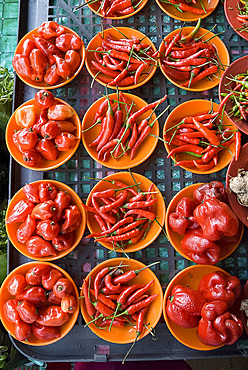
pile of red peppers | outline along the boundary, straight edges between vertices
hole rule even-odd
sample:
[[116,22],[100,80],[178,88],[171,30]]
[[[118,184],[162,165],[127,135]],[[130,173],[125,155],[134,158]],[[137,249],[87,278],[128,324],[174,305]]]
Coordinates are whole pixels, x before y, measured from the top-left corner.
[[169,318],[172,322],[185,328],[197,328],[197,336],[206,346],[213,346],[230,345],[234,343],[239,339],[243,332],[243,326],[242,322],[232,311],[233,304],[241,294],[241,284],[239,279],[235,276],[230,276],[221,271],[216,271],[208,274],[203,277],[200,282],[197,290],[192,289],[181,285],[175,285],[172,290],[166,304],[166,311]]
[[212,181],[212,182],[200,185],[193,193],[193,199],[188,197],[184,197],[177,202],[176,210],[169,215],[169,224],[173,231],[183,236],[181,243],[183,253],[189,257],[194,262],[200,264],[207,264],[214,265],[219,261],[222,246],[225,247],[225,243],[230,242],[229,237],[233,241],[238,240],[240,233],[239,227],[240,223],[236,216],[227,203],[226,189],[222,183],[218,181]]

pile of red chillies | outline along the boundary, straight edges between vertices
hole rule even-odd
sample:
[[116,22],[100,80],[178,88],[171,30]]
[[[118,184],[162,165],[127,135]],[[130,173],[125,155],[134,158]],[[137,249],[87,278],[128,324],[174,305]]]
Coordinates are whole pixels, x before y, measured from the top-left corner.
[[[235,160],[238,160],[241,147],[241,134],[239,130],[232,130],[228,127],[224,129],[222,120],[223,114],[223,108],[225,104],[225,100],[223,100],[219,106],[217,112],[200,112],[196,114],[182,118],[179,123],[175,123],[173,127],[166,130],[164,134],[164,138],[166,143],[174,147],[170,150],[167,158],[173,157],[175,161],[175,166],[184,166],[198,169],[202,171],[208,171],[218,164],[218,154],[223,150],[229,150],[230,145],[235,141]],[[190,155],[194,159],[176,161],[176,154],[183,153]]]
[[194,5],[197,4],[197,0],[188,1],[186,0],[160,0],[161,3],[164,3],[172,5],[179,13],[188,12],[197,15],[204,15],[213,10],[213,8],[205,9],[203,6],[201,1],[200,0],[200,4],[202,8],[195,7]]
[[[141,117],[147,112],[152,109],[156,109],[158,105],[165,101],[167,95],[157,101],[146,105],[140,109],[135,111],[135,103],[128,100],[125,94],[120,92],[117,96],[118,97],[117,101],[107,96],[99,106],[95,113],[92,128],[97,124],[101,124],[100,132],[94,141],[89,144],[89,147],[95,147],[96,149],[98,160],[107,161],[110,156],[117,160],[125,154],[130,154],[130,159],[133,159],[139,147],[152,131],[153,124],[158,120],[150,122],[153,112],[147,117],[140,121]],[[88,131],[90,128],[82,131]]]
[[88,53],[93,53],[94,58],[91,58],[90,64],[91,69],[95,71],[95,77],[108,86],[116,86],[123,87],[139,83],[140,79],[143,74],[149,74],[151,67],[157,64],[156,58],[158,54],[153,48],[151,44],[134,36],[130,38],[123,36],[123,38],[115,39],[106,31],[103,36],[98,31],[99,45],[95,50],[87,50]]
[[46,84],[51,86],[56,84],[61,80],[65,80],[71,77],[78,68],[81,62],[81,57],[78,51],[83,45],[81,38],[73,33],[67,33],[64,27],[53,21],[47,21],[42,23],[36,32],[29,38],[25,39],[23,43],[21,52],[14,55],[12,62],[14,70],[22,77],[29,78],[36,83],[44,81]]
[[91,318],[93,319],[86,324],[94,323],[97,327],[104,328],[108,328],[110,332],[112,326],[115,327],[122,328],[126,325],[135,325],[136,327],[137,338],[142,334],[144,325],[144,318],[150,304],[159,294],[149,294],[149,289],[154,282],[154,279],[145,284],[129,284],[138,274],[148,266],[138,270],[133,269],[124,271],[119,266],[113,267],[109,266],[101,269],[96,275],[90,286],[87,279],[83,281],[82,292],[87,313]]
[[226,248],[231,243],[237,243],[240,236],[240,222],[227,203],[227,197],[224,185],[218,181],[212,181],[209,183],[199,185],[193,194],[193,198],[186,197],[182,197],[177,203],[175,211],[169,214],[169,225],[173,231],[177,233],[183,237],[181,241],[182,252],[194,262],[198,264],[206,264],[213,265],[219,262],[221,250]]
[[78,307],[73,286],[70,280],[64,277],[64,275],[57,269],[45,264],[38,264],[29,269],[25,275],[16,273],[12,277],[9,281],[7,287],[8,293],[13,297],[5,302],[3,306],[3,313],[6,319],[11,323],[15,324],[15,336],[18,340],[28,342],[32,333],[37,340],[46,341],[61,337],[60,327],[69,320],[69,314],[73,313]]
[[145,239],[147,232],[149,232],[149,227],[156,217],[153,208],[157,200],[152,191],[153,183],[146,192],[137,192],[134,188],[119,181],[114,181],[115,190],[108,188],[107,190],[92,192],[90,201],[87,205],[83,205],[87,211],[92,213],[102,232],[89,234],[87,238],[94,237],[97,242],[107,242],[112,244],[114,250],[118,249],[123,250],[126,246],[133,245],[138,242],[141,238]]
[[189,88],[206,77],[210,77],[218,72],[220,68],[216,49],[214,45],[206,40],[202,42],[201,38],[196,39],[192,33],[185,36],[183,36],[183,29],[181,34],[180,32],[166,42],[163,53],[160,51],[160,56],[161,66],[163,70],[170,78],[179,82],[181,86]]
[[220,271],[217,271],[207,274],[199,281],[198,291],[182,285],[175,285],[172,289],[171,294],[166,303],[166,312],[170,320],[174,323],[185,328],[197,328],[197,335],[201,342],[208,346],[231,345],[237,341],[243,332],[243,326],[242,322],[237,316],[233,314],[231,310],[235,302],[239,297],[241,293],[241,284],[239,279],[235,276],[230,276]]
[[[97,0],[99,1],[94,0],[90,0],[86,2],[88,5],[95,4],[99,5],[99,7],[97,11],[97,13],[102,15],[104,18],[115,17],[130,15],[140,6],[143,1],[144,0]],[[79,10],[80,6],[76,8]]]
[[73,244],[75,236],[74,232],[81,224],[82,217],[77,205],[73,204],[70,195],[65,192],[56,188],[51,182],[35,182],[26,185],[22,188],[25,198],[17,202],[6,220],[6,224],[18,223],[19,225],[16,231],[16,237],[19,243],[25,244],[28,252],[33,257],[57,256],[57,252],[60,252],[70,248]]

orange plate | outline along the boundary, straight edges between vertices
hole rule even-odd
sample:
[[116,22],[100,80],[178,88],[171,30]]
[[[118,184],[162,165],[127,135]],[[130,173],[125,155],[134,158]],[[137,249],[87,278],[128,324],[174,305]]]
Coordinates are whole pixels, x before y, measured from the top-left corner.
[[[153,221],[150,226],[150,229],[146,236],[144,240],[139,240],[136,244],[125,247],[125,252],[128,253],[137,251],[142,249],[151,244],[157,237],[161,233],[161,228],[156,221]],[[156,214],[156,218],[162,226],[164,225],[166,209],[164,200],[162,195],[154,183],[152,191],[156,191],[159,193],[155,194],[157,201],[154,206],[154,213]],[[129,172],[117,172],[102,179],[105,180],[114,181],[112,180],[120,181],[128,185],[134,185],[134,180]],[[90,193],[88,197],[86,202],[87,206],[92,206],[91,200],[93,192],[105,190],[111,188],[116,188],[116,185],[114,185],[105,181],[99,181],[93,188]],[[142,191],[147,191],[152,183],[150,180],[140,174],[132,173],[137,183],[141,183],[139,186]],[[101,232],[100,228],[93,215],[91,212],[88,212],[87,217],[87,225],[91,233],[96,232]],[[112,250],[111,243],[105,242],[101,242],[99,239],[99,243],[110,250]],[[122,252],[121,250],[117,250],[118,252]]]
[[[20,108],[27,105],[36,105],[35,100],[36,99],[32,99],[24,103],[19,107],[16,110],[11,116],[7,125],[5,137],[6,141],[7,147],[12,157],[22,166],[32,170],[41,171],[46,171],[57,168],[69,160],[73,155],[76,151],[79,145],[81,137],[81,122],[78,115],[74,109],[66,102],[60,99],[55,98],[54,104],[64,104],[72,108],[75,113],[72,118],[68,119],[70,121],[76,126],[76,130],[72,133],[78,138],[76,145],[71,149],[69,151],[59,152],[58,157],[55,161],[48,160],[44,158],[42,161],[35,166],[31,167],[26,165],[25,161],[23,159],[23,155],[16,146],[13,141],[12,137],[16,130],[20,130],[22,128],[16,124],[15,117],[15,112]],[[37,107],[37,118],[40,113],[41,109]]]
[[[185,188],[178,192],[173,198],[169,204],[167,210],[165,224],[167,236],[170,242],[176,251],[183,257],[189,260],[192,260],[188,256],[183,253],[181,245],[181,241],[183,238],[183,236],[173,231],[169,224],[169,215],[174,212],[175,212],[178,201],[184,197],[188,197],[194,200],[193,193],[201,183],[196,183]],[[238,246],[242,238],[244,230],[244,225],[240,223],[240,233],[238,241],[235,243],[225,244],[225,248],[221,248],[220,256],[220,260],[224,259],[234,252]]]
[[[26,84],[34,88],[39,89],[53,89],[61,87],[69,83],[70,82],[78,75],[82,68],[84,64],[85,60],[85,47],[83,43],[82,46],[79,50],[77,50],[81,58],[81,62],[76,72],[69,78],[65,80],[62,78],[60,78],[57,84],[49,86],[44,81],[40,82],[36,82],[31,80],[30,78],[21,76],[17,74],[22,81]],[[15,53],[16,54],[22,54],[22,50],[23,44],[25,40],[31,38],[31,40],[33,36],[38,36],[37,32],[38,28],[36,28],[28,33],[21,39],[16,48]],[[65,32],[68,33],[73,34],[79,37],[79,36],[76,32],[69,28],[65,26],[62,26],[65,28]]]
[[[77,304],[77,308],[74,313],[70,314],[69,320],[61,326],[60,332],[61,336],[60,338],[56,338],[46,341],[42,341],[36,338],[32,333],[28,341],[23,341],[21,342],[28,345],[37,346],[43,346],[51,344],[56,342],[63,338],[73,327],[77,319],[79,311],[79,296],[77,287],[73,280],[67,272],[60,267],[51,263],[45,262],[41,263],[45,265],[48,265],[52,268],[59,270],[64,276],[66,278],[70,280],[73,286],[73,292],[69,294],[71,294],[76,298]],[[14,296],[12,296],[8,293],[7,286],[9,282],[13,275],[18,274],[25,275],[29,269],[37,265],[39,262],[30,262],[19,266],[15,269],[6,277],[1,286],[0,295],[0,314],[1,320],[4,326],[8,333],[16,339],[15,334],[15,324],[8,321],[5,317],[3,311],[3,305],[6,301],[10,299],[14,299]]]
[[[99,16],[104,18],[107,19],[112,19],[116,20],[125,19],[129,17],[133,16],[137,13],[145,6],[148,1],[149,0],[143,0],[140,4],[135,10],[135,11],[129,14],[121,16],[108,16],[104,17],[102,13],[98,11],[100,4],[101,6],[101,1],[94,3],[94,2],[91,4],[87,4],[88,6],[91,10],[93,12]],[[136,2],[139,3],[139,2],[140,1]]]
[[[185,90],[192,91],[205,91],[211,89],[219,84],[220,78],[223,74],[225,70],[219,69],[220,76],[217,72],[217,77],[211,76],[212,81],[205,78],[195,83],[191,88],[181,86],[182,82],[183,83],[187,81],[179,81],[171,79],[164,71],[161,66],[161,61],[159,58],[159,65],[161,70],[164,75],[170,82],[176,86]],[[200,28],[195,37],[199,37],[205,34],[207,35],[201,38],[201,41],[205,41],[213,37],[210,42],[211,44],[215,46],[220,63],[222,64],[224,69],[230,64],[230,59],[228,51],[225,45],[219,37],[215,36],[215,34],[205,29]],[[171,39],[180,32],[181,28],[178,28],[166,36],[164,40],[160,45],[159,50],[163,56],[165,50],[165,46],[164,41]],[[184,34],[190,33],[195,27],[185,27],[183,30]]]
[[[82,217],[82,221],[80,226],[74,232],[74,242],[72,246],[68,249],[63,251],[58,251],[56,256],[49,256],[41,258],[34,257],[27,252],[26,245],[17,241],[16,234],[16,229],[20,226],[21,222],[14,222],[6,225],[6,230],[9,238],[14,247],[22,254],[29,258],[34,259],[41,261],[50,261],[58,259],[63,257],[70,253],[78,245],[82,238],[85,230],[86,224],[86,216],[84,208],[82,206],[82,202],[80,198],[74,190],[64,183],[53,180],[40,180],[32,183],[43,183],[48,182],[52,184],[59,190],[65,191],[71,198],[71,205],[77,205]],[[21,188],[13,197],[10,202],[7,209],[6,215],[6,219],[8,218],[17,202],[18,202],[27,198]]]
[[[108,34],[113,38],[117,40],[124,37],[123,34],[128,38],[130,38],[133,36],[138,38],[143,41],[143,43],[151,45],[152,49],[156,52],[156,47],[148,37],[144,34],[135,29],[126,27],[117,27],[115,28],[109,28],[103,31],[103,35]],[[92,60],[96,61],[95,56],[94,58],[94,53],[88,50],[95,50],[101,46],[101,41],[97,35],[92,38],[92,39],[89,43],[86,50],[86,57],[85,61],[86,67],[90,75],[99,83],[104,86],[107,85],[101,81],[98,77],[94,78],[98,71],[95,69],[91,63]],[[145,69],[143,73],[139,78],[140,82],[136,84],[132,84],[124,87],[117,87],[121,90],[128,90],[140,87],[141,86],[151,79],[155,72],[157,67],[155,66],[150,66],[150,68]],[[116,89],[116,86],[108,86],[112,89]],[[102,76],[101,72],[99,76]]]
[[[198,100],[193,100],[187,101],[183,103],[178,106],[170,113],[165,122],[163,130],[163,135],[168,128],[173,127],[177,123],[181,121],[185,117],[194,114],[211,110],[211,102],[206,100],[196,99]],[[215,173],[221,170],[227,166],[231,161],[233,157],[228,150],[223,149],[218,155],[218,164],[210,170],[206,171],[199,170],[201,169],[182,166],[185,170],[198,174],[206,174]],[[232,130],[236,129],[228,117],[224,115],[223,120],[224,126],[222,127],[227,128],[227,126]],[[195,158],[187,154],[181,153],[177,153],[177,161],[186,160],[191,160]],[[165,143],[165,147],[168,153],[176,146]],[[233,142],[229,148],[233,154],[234,152],[235,142]],[[216,111],[219,105],[213,102],[213,110]]]
[[[148,268],[139,273],[136,277],[129,282],[128,285],[137,284],[146,284],[152,280],[155,280],[147,292],[151,295],[158,294],[158,296],[151,303],[145,317],[145,322],[150,323],[149,328],[154,328],[160,319],[162,312],[163,292],[159,281],[155,274]],[[110,332],[108,328],[104,329],[100,329],[93,323],[88,326],[97,336],[109,342],[120,344],[124,344],[134,342],[136,335],[136,331],[134,327],[128,325],[123,328],[112,327]],[[133,269],[137,270],[141,269],[146,266],[141,262],[133,259],[121,258],[113,258],[105,261],[96,266],[86,277],[87,283],[91,278],[91,287],[97,273],[105,267],[110,266],[118,266],[122,261],[124,265],[128,265],[128,267],[124,267],[121,269],[125,272]],[[84,299],[81,299],[80,304],[81,311],[85,321],[87,324],[92,318],[87,314]],[[145,327],[139,338],[140,340],[150,333],[149,332]],[[81,290],[80,296],[83,295]]]
[[[207,14],[199,15],[188,12],[184,12],[182,13],[177,10],[176,10],[174,6],[166,3],[161,2],[163,1],[156,0],[157,5],[161,8],[162,11],[171,17],[178,20],[189,22],[196,21],[200,18],[202,19],[207,17],[208,16],[214,11],[217,6],[219,2],[219,0],[202,0],[202,3],[205,9],[210,9],[212,10],[206,13]],[[197,1],[197,4],[188,4],[196,8],[202,9],[200,1]]]
[[[106,161],[100,160],[98,158],[96,150],[96,147],[90,147],[89,145],[92,141],[96,139],[100,131],[100,125],[96,125],[90,130],[86,132],[82,132],[82,140],[85,147],[90,156],[96,161],[102,165],[109,168],[118,169],[126,169],[131,168],[137,166],[142,163],[152,154],[156,147],[158,140],[156,137],[149,135],[141,144],[136,153],[132,161],[131,162],[130,155],[130,150],[124,155],[118,159],[115,159],[110,155]],[[98,100],[92,104],[85,114],[82,123],[82,129],[84,130],[91,126],[96,112],[101,104],[105,99],[104,97]],[[130,104],[134,99],[135,105],[134,112],[138,110],[147,105],[145,101],[138,97],[134,95],[125,93],[125,96]],[[159,124],[157,120],[156,120],[153,126],[151,133],[157,136],[159,135]],[[136,121],[138,125],[143,119],[151,114],[152,110],[149,110]],[[117,99],[117,94],[115,93],[113,94],[109,94],[109,98]],[[151,122],[156,119],[155,112],[151,118]]]
[[[232,63],[225,71],[220,81],[219,88],[219,100],[222,102],[223,98],[220,93],[229,93],[231,89],[233,89],[236,85],[235,81],[230,81],[229,77],[230,78],[235,78],[236,75],[243,74],[247,74],[247,70],[248,56],[243,56]],[[233,116],[234,117],[229,117],[230,121],[241,131],[248,135],[248,125],[247,121],[238,118]],[[233,101],[229,98],[226,103],[225,108],[225,113],[228,114],[233,106],[234,105]]]
[[201,280],[206,274],[211,273],[217,271],[221,271],[230,276],[229,274],[222,269],[216,266],[204,265],[195,265],[186,268],[178,273],[170,282],[168,285],[164,295],[163,306],[163,314],[168,328],[173,336],[180,342],[186,346],[193,349],[203,351],[207,351],[222,347],[223,346],[207,346],[201,342],[198,338],[197,333],[197,328],[185,328],[178,325],[172,322],[168,317],[166,311],[166,304],[168,299],[171,294],[172,290],[175,285],[181,285],[186,286],[192,289],[197,290],[199,284]]

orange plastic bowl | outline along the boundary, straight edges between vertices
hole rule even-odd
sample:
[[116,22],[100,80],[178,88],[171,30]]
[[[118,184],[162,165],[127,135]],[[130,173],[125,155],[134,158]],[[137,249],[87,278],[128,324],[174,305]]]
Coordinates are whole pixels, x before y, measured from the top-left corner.
[[[94,3],[94,2],[91,4],[87,4],[88,6],[91,10],[93,12],[99,16],[104,18],[107,19],[112,19],[116,20],[125,19],[135,15],[137,13],[147,4],[148,0],[143,0],[135,10],[135,11],[129,14],[120,16],[108,16],[104,17],[101,11],[98,11],[101,4],[101,1]],[[136,2],[139,3],[139,2],[140,1]]]
[[[92,206],[92,193],[98,191],[102,191],[111,188],[115,188],[117,186],[103,180],[113,181],[120,181],[128,185],[135,185],[134,180],[129,172],[118,172],[104,178],[104,179],[96,184],[91,191],[87,199],[86,204],[88,206]],[[152,243],[157,237],[161,233],[161,228],[156,221],[153,221],[150,226],[150,229],[143,241],[142,237],[138,242],[133,245],[127,246],[125,248],[125,253],[134,252],[140,250],[146,247]],[[162,227],[164,225],[166,209],[164,200],[162,195],[154,183],[153,185],[153,191],[158,192],[153,195],[157,197],[157,201],[154,205],[154,210],[152,211],[156,214],[156,218]],[[142,192],[143,191],[147,191],[152,184],[150,180],[145,177],[141,175],[136,173],[132,173]],[[93,215],[91,212],[87,212],[87,225],[91,233],[95,233],[101,232],[100,228]],[[112,250],[112,247],[111,243],[105,242],[101,242],[99,239],[99,243],[110,250]],[[117,249],[118,253],[123,251]]]
[[[216,77],[212,75],[211,77],[212,81],[205,78],[193,84],[190,88],[181,86],[188,80],[183,81],[179,81],[172,78],[166,74],[162,67],[161,63],[161,59],[159,57],[159,66],[163,74],[171,83],[180,88],[185,90],[192,91],[205,91],[211,89],[219,84],[220,79],[223,74],[225,69],[230,63],[230,59],[228,51],[225,45],[219,37],[215,36],[215,34],[205,29],[201,28],[197,31],[196,37],[201,37],[201,41],[205,41],[213,37],[210,42],[211,44],[215,46],[220,63],[223,67],[219,69],[219,73]],[[165,52],[165,42],[173,38],[177,34],[181,31],[181,28],[178,28],[166,36],[164,40],[160,45],[159,50],[162,56]],[[185,35],[189,34],[195,27],[184,27],[183,31]]]
[[[158,0],[156,0],[157,5],[161,8],[161,10],[172,18],[183,21],[189,22],[196,21],[200,18],[202,19],[207,17],[214,11],[217,6],[219,2],[219,0],[202,0],[203,7],[206,9],[211,9],[210,11],[202,15],[199,15],[188,12],[183,11],[183,13],[179,12],[174,6],[163,2]],[[200,1],[198,1],[197,4],[189,4],[192,6],[199,9],[202,9]]]
[[[73,156],[77,149],[79,145],[81,138],[81,122],[78,115],[74,109],[66,102],[60,99],[55,98],[54,104],[62,104],[66,105],[70,107],[74,110],[74,114],[68,121],[72,122],[77,129],[72,134],[78,138],[76,145],[71,149],[67,151],[59,152],[57,159],[53,161],[44,158],[41,162],[36,165],[32,167],[27,165],[23,158],[22,154],[14,143],[13,140],[13,136],[15,130],[19,130],[22,128],[16,124],[15,116],[15,112],[20,108],[27,105],[36,105],[35,99],[32,99],[24,103],[19,107],[15,111],[10,118],[6,128],[5,138],[7,147],[12,157],[22,166],[32,170],[41,171],[46,171],[57,168],[69,160]],[[41,109],[37,107],[37,118],[40,113]]]
[[[156,147],[158,140],[156,137],[149,135],[147,137],[141,144],[132,160],[130,158],[130,150],[124,155],[118,159],[116,159],[109,155],[106,161],[98,159],[98,156],[96,151],[96,147],[89,147],[90,143],[98,137],[100,130],[101,126],[99,124],[86,132],[82,132],[82,138],[83,144],[90,156],[96,161],[102,165],[109,168],[118,169],[126,169],[134,167],[142,163],[152,154]],[[105,99],[104,97],[98,100],[91,105],[84,116],[82,123],[82,127],[83,131],[88,129],[92,124],[95,114],[101,104]],[[147,105],[147,103],[142,99],[134,95],[125,93],[125,96],[130,104],[134,101],[134,112],[138,110]],[[159,124],[157,120],[156,120],[153,126],[151,133],[157,136],[159,135]],[[152,110],[150,110],[140,117],[136,122],[138,124],[143,119],[151,114]],[[116,93],[108,95],[110,98],[117,99],[117,94]],[[151,118],[150,122],[154,121],[156,118],[155,112]],[[125,118],[125,111],[126,110],[122,109]]]
[[[177,123],[181,121],[184,117],[203,112],[211,111],[211,101],[205,100],[197,99],[184,102],[178,106],[170,113],[165,122],[163,130],[163,136],[167,130],[172,127]],[[218,162],[216,166],[209,170],[205,171],[192,167],[180,166],[184,169],[193,173],[200,174],[206,174],[215,173],[221,170],[227,166],[231,161],[233,157],[229,151],[224,149],[218,153]],[[223,127],[225,128],[229,127],[231,131],[232,130],[236,130],[235,126],[232,123],[228,117],[224,115],[223,120]],[[196,158],[184,153],[178,153],[176,157],[177,161],[187,160],[191,160]],[[168,154],[176,146],[174,145],[165,143],[165,147]],[[234,153],[235,147],[234,141],[229,147],[232,153]],[[217,111],[218,106],[219,105],[213,102],[213,110]]]
[[[155,280],[148,291],[148,295],[159,294],[150,304],[145,317],[145,322],[150,323],[149,328],[154,328],[158,323],[162,313],[163,293],[159,280],[149,267],[142,271],[133,279],[127,285],[140,284],[146,284],[152,280]],[[97,336],[109,342],[120,344],[130,343],[134,341],[136,336],[136,331],[134,327],[128,325],[123,328],[112,327],[108,332],[108,328],[104,329],[100,329],[93,323],[88,326]],[[96,266],[85,278],[88,283],[90,278],[91,282],[91,287],[97,273],[106,267],[117,266],[123,261],[123,266],[127,265],[129,266],[120,268],[125,272],[133,269],[138,270],[146,266],[141,262],[133,259],[121,258],[114,258],[105,261]],[[90,322],[91,318],[87,312],[84,299],[80,300],[80,306],[83,317],[86,323]],[[149,332],[145,327],[141,335],[140,334],[139,340],[143,338],[149,334]],[[81,290],[80,296],[83,295]]]
[[[79,298],[78,289],[70,275],[64,270],[60,267],[54,264],[46,262],[41,263],[47,265],[61,272],[65,278],[69,279],[73,286],[73,290],[70,294],[74,296],[77,302],[77,308],[74,313],[70,314],[69,320],[60,327],[60,337],[45,341],[42,341],[36,338],[32,332],[28,341],[23,341],[21,342],[28,345],[37,346],[43,346],[51,344],[56,342],[66,336],[73,327],[77,319],[79,312]],[[4,326],[7,331],[12,337],[16,339],[15,334],[15,324],[10,322],[6,319],[3,311],[3,307],[4,303],[10,299],[14,299],[15,296],[10,295],[7,289],[8,284],[13,275],[18,274],[25,275],[29,269],[35,266],[41,262],[30,262],[19,266],[12,271],[10,273],[5,279],[1,285],[0,296],[0,314],[1,320]]]
[[[14,222],[6,225],[6,230],[9,238],[14,247],[22,254],[29,258],[34,259],[41,261],[50,261],[58,259],[63,257],[70,253],[79,243],[83,236],[85,230],[86,224],[86,216],[84,208],[82,206],[82,202],[80,198],[74,190],[64,183],[53,180],[40,180],[32,183],[43,183],[48,182],[54,185],[59,192],[61,190],[66,192],[71,198],[70,204],[77,205],[82,217],[82,221],[80,226],[74,231],[74,241],[72,246],[66,250],[62,251],[57,251],[57,256],[50,256],[38,258],[33,256],[27,252],[26,245],[18,241],[16,236],[16,232],[21,223],[19,222]],[[10,202],[7,209],[6,216],[6,221],[11,213],[15,205],[21,200],[27,199],[21,187],[20,189],[13,197]]]
[[[80,72],[84,64],[85,60],[85,47],[83,42],[81,48],[77,51],[79,54],[81,58],[81,62],[78,68],[70,78],[66,79],[66,80],[61,77],[57,83],[56,85],[49,85],[44,82],[45,81],[40,82],[36,82],[31,80],[30,78],[21,76],[16,72],[20,79],[26,84],[36,89],[53,89],[61,87],[67,84],[73,80]],[[23,44],[26,39],[32,39],[33,36],[38,36],[37,32],[38,28],[36,28],[26,34],[20,41],[17,46],[15,51],[15,55],[18,54],[22,54]],[[63,26],[65,29],[65,33],[73,34],[74,35],[78,37],[80,36],[76,33],[76,32],[69,28],[65,26]]]
[[[119,39],[124,37],[124,34],[127,38],[131,38],[133,36],[138,38],[143,41],[146,45],[151,45],[152,49],[156,52],[156,47],[152,42],[146,35],[135,29],[126,27],[117,27],[115,28],[109,28],[103,31],[103,37],[108,34],[114,39]],[[96,77],[98,71],[94,67],[90,61],[96,61],[94,54],[95,53],[89,50],[95,50],[101,46],[101,41],[98,35],[95,35],[89,43],[86,50],[86,58],[85,62],[87,70],[94,80],[104,86],[107,84],[103,82],[98,78],[102,76],[107,77],[101,73]],[[122,87],[117,87],[121,90],[128,90],[140,87],[147,82],[152,78],[156,70],[157,66],[155,65],[145,69],[143,73],[139,78],[139,83],[126,86]],[[116,89],[116,86],[108,86],[112,89]]]
[[[182,197],[188,197],[194,199],[193,195],[194,191],[203,183],[196,183],[185,188],[180,191],[173,197],[168,206],[166,216],[165,225],[167,236],[174,249],[183,257],[189,260],[191,260],[187,255],[183,253],[181,245],[181,241],[184,237],[173,231],[169,224],[169,215],[174,212],[175,212],[177,204]],[[244,230],[244,224],[240,223],[239,231],[239,235],[236,241],[230,239],[230,243],[226,242],[225,247],[221,248],[220,257],[220,261],[226,258],[234,252],[238,246],[242,238]]]
[[167,315],[166,310],[167,301],[171,294],[172,290],[175,285],[180,285],[188,287],[192,289],[197,290],[201,280],[206,274],[218,271],[221,271],[230,276],[229,274],[219,267],[207,265],[195,265],[186,268],[178,273],[170,282],[168,285],[164,295],[163,306],[163,315],[166,322],[168,328],[173,336],[180,342],[186,346],[193,349],[203,351],[207,351],[222,347],[223,346],[208,346],[202,343],[199,339],[197,335],[197,328],[185,328],[178,325],[172,322]]

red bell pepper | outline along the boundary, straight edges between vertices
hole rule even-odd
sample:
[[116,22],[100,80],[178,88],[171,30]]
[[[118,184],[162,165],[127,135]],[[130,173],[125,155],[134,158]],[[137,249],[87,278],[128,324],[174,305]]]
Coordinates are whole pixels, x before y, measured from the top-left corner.
[[69,206],[71,199],[70,195],[63,191],[59,191],[57,194],[55,199],[54,200],[56,208],[56,211],[53,217],[53,220],[57,222],[60,221],[62,214],[63,210]]
[[214,265],[219,261],[221,248],[218,244],[205,238],[201,228],[198,228],[194,230],[189,230],[185,233],[184,237],[181,242],[182,250],[193,262],[200,264],[207,264]]
[[55,338],[59,338],[60,336],[59,329],[58,327],[48,326],[41,325],[36,322],[32,324],[32,331],[35,337],[40,340],[43,341],[48,341]]
[[169,224],[175,233],[176,232],[181,235],[184,235],[188,227],[189,228],[190,227],[192,223],[190,219],[193,215],[194,210],[198,204],[196,201],[191,199],[187,197],[184,197],[178,201],[175,212],[171,213],[169,216]]
[[22,274],[14,274],[9,281],[7,285],[7,289],[10,295],[16,296],[15,295],[20,293],[23,291],[27,284],[25,278]]
[[65,29],[65,28],[54,21],[44,21],[39,27],[37,31],[39,36],[42,38],[47,39],[49,39],[53,37],[56,37],[64,33]]
[[48,182],[43,182],[41,183],[40,183],[38,188],[39,192],[39,196],[40,202],[44,202],[49,200],[53,200],[56,198],[57,194],[57,190],[55,186],[52,183]]
[[36,228],[36,222],[34,218],[29,214],[24,222],[20,225],[16,231],[16,235],[17,239],[20,243],[26,243],[27,240],[31,237],[34,232]]
[[60,50],[64,52],[66,52],[69,50],[76,50],[80,49],[83,43],[83,42],[80,37],[77,36],[73,34],[65,33],[56,38],[56,47]]
[[62,311],[61,307],[57,306],[50,306],[45,308],[41,308],[38,312],[39,315],[36,321],[38,324],[46,326],[60,326],[64,324],[65,322],[69,320],[69,314]]
[[36,305],[26,300],[22,300],[24,301],[19,301],[17,305],[17,310],[22,321],[23,320],[25,323],[30,324],[31,324],[36,321],[37,317],[38,317]]
[[172,290],[171,295],[167,300],[166,311],[169,318],[176,324],[186,328],[192,328],[197,327],[199,322],[202,308],[206,301],[200,292],[184,286],[180,285],[175,285]]
[[227,197],[226,190],[224,186],[221,182],[217,181],[212,181],[209,183],[205,183],[201,185],[194,191],[193,195],[195,199],[198,203],[202,203],[205,200],[211,198],[216,198],[222,202],[226,202],[227,201]]
[[40,202],[38,188],[39,187],[38,183],[32,183],[30,184],[26,184],[22,189],[26,197],[30,202],[34,203],[38,203]]
[[225,301],[230,309],[233,305],[235,300],[240,296],[241,292],[241,283],[238,277],[234,276],[229,276],[221,271],[217,271],[212,273],[206,274],[201,280],[199,284],[198,289],[203,295],[207,302],[218,300]]
[[48,241],[50,241],[58,235],[60,231],[60,225],[56,222],[52,220],[42,220],[37,223],[36,232],[36,233],[44,239]]
[[25,300],[36,305],[40,305],[46,302],[47,301],[46,294],[46,290],[41,287],[33,286],[35,287],[33,287],[26,289],[21,293],[16,295],[16,299],[19,301],[21,301]]
[[38,204],[33,208],[31,215],[34,219],[40,220],[44,220],[51,219],[53,216],[56,210],[56,208],[55,204],[53,200],[49,200]]
[[61,226],[61,233],[70,233],[76,229],[78,228],[81,223],[82,217],[80,212],[77,206],[75,205],[70,205],[68,209],[67,207],[64,212],[63,217],[65,220]]
[[18,323],[20,320],[19,314],[17,310],[18,300],[16,299],[10,299],[3,304],[3,312],[4,316],[9,322],[14,323]]
[[39,236],[32,236],[26,243],[27,251],[34,257],[38,257],[36,258],[50,256],[55,256],[57,255],[55,250],[51,243],[45,240]]
[[57,251],[63,251],[70,248],[72,245],[74,241],[74,233],[72,232],[64,234],[59,234],[52,240],[52,244]]
[[42,276],[50,271],[50,265],[38,264],[37,265],[29,269],[26,274],[25,277],[27,284],[32,285],[40,285],[42,281]]
[[31,326],[23,321],[21,319],[19,322],[15,324],[15,334],[16,338],[20,341],[27,341],[28,343],[28,338],[30,337],[31,333]]
[[209,302],[204,305],[201,311],[202,318],[199,322],[198,329],[198,336],[201,341],[205,344],[211,346],[230,345],[235,343],[243,333],[243,325],[240,319],[233,314],[228,311],[228,306],[226,302],[222,301],[215,301],[213,302]]
[[50,271],[42,276],[42,283],[43,287],[47,290],[52,290],[52,289],[54,285],[59,279],[63,277],[62,273],[59,270],[55,269],[51,269]]
[[232,236],[236,234],[239,226],[239,222],[236,216],[227,204],[221,201],[216,198],[210,198],[205,200],[202,204],[198,205],[194,211],[194,216],[196,220],[201,227],[203,231],[203,236],[212,241],[217,241],[223,236]]

